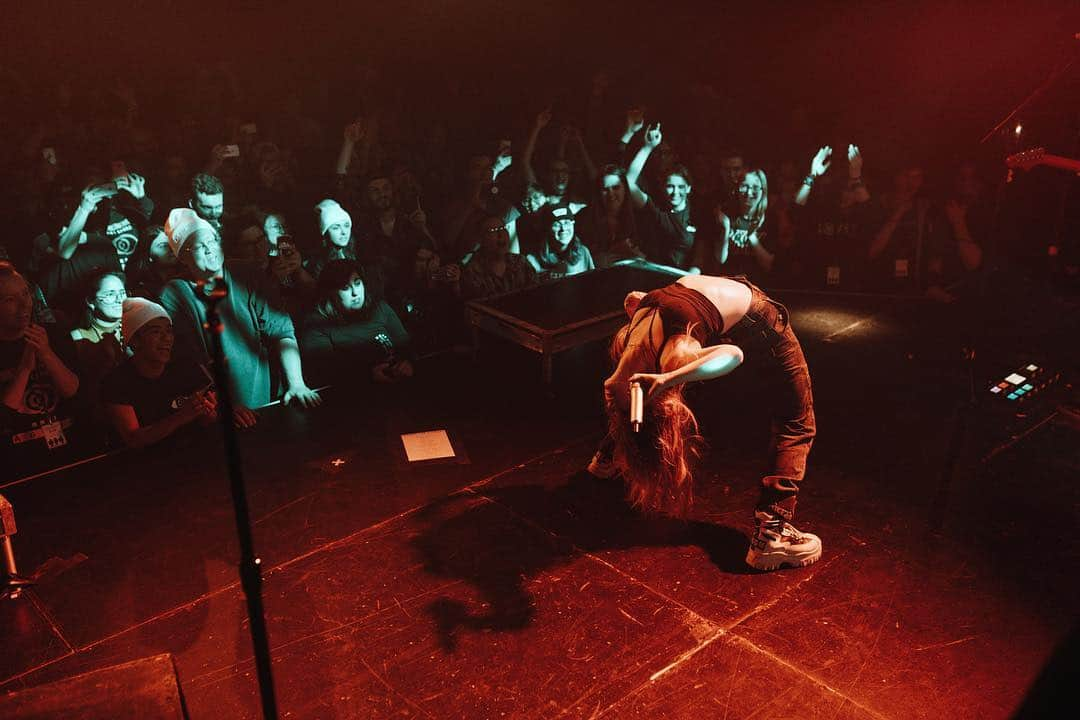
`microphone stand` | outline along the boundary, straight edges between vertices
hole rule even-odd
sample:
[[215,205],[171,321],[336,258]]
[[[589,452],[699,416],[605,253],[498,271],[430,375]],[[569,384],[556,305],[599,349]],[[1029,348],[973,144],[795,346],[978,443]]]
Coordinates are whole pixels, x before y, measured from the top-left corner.
[[[208,296],[210,300],[207,317],[211,338],[214,380],[217,389],[218,419],[221,428],[241,556],[239,568],[241,583],[246,600],[258,679],[263,716],[267,720],[277,720],[278,715],[271,666],[271,659],[261,593],[262,581],[260,560],[255,553],[241,461],[233,419],[233,405],[229,378],[225,368],[225,359],[221,341],[222,325],[217,305],[229,293],[223,279],[207,283],[212,288]],[[198,291],[202,290],[204,283],[199,283]]]

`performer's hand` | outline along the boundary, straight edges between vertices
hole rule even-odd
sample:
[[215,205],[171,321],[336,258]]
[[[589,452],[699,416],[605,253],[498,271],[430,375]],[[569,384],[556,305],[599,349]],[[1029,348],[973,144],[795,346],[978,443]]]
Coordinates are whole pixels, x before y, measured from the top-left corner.
[[631,376],[628,381],[630,383],[638,382],[642,384],[645,394],[646,402],[656,398],[656,396],[670,385],[670,375],[666,373],[656,374],[638,373]]

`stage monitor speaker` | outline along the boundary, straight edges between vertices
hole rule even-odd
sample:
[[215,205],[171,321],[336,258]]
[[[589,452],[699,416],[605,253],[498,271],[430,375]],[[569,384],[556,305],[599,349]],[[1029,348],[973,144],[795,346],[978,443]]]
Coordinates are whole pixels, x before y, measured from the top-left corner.
[[72,677],[0,696],[0,717],[9,720],[188,720],[171,654],[161,654],[89,672]]

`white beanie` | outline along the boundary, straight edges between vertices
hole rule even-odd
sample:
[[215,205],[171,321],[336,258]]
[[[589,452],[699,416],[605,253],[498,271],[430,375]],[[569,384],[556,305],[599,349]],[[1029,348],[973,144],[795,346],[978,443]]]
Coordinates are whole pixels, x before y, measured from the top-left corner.
[[216,232],[211,224],[196,214],[194,210],[187,208],[174,208],[169,214],[164,229],[171,249],[174,255],[178,257],[183,245],[191,236],[204,229],[216,235]]
[[324,199],[315,206],[315,210],[319,223],[320,235],[324,235],[329,227],[334,224],[347,223],[351,225],[352,221],[351,216],[339,203],[332,199]]
[[159,304],[140,297],[131,297],[124,300],[122,307],[121,332],[125,345],[129,345],[136,333],[147,323],[159,317],[163,317],[171,320],[165,309]]

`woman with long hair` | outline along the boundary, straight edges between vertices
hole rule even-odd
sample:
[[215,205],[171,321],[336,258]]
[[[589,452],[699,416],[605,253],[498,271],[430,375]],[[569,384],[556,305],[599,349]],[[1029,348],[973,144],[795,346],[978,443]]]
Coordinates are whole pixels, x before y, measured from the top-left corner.
[[[615,368],[604,384],[609,435],[588,468],[595,475],[609,478],[621,470],[632,503],[649,511],[668,511],[684,516],[693,503],[693,461],[704,446],[694,414],[683,398],[685,384],[728,375],[746,360],[762,365],[776,390],[770,470],[762,479],[760,497],[755,510],[755,532],[746,558],[749,565],[764,570],[812,564],[822,555],[820,538],[797,530],[790,524],[809,452],[816,430],[809,374],[803,351],[790,325],[787,310],[745,279],[687,274],[669,286],[648,293],[632,292],[623,303],[630,321],[617,333],[611,347]],[[645,395],[643,423],[635,433],[629,416],[631,383],[640,383]]]
[[357,244],[352,231],[353,225],[351,215],[338,203],[332,199],[324,199],[315,206],[315,213],[322,245],[306,258],[303,267],[316,280],[327,263],[337,259],[355,260],[358,256]]
[[546,243],[536,252],[525,256],[542,280],[554,280],[595,269],[595,264],[588,247],[583,244],[576,234],[576,221],[570,205],[551,207],[547,213],[549,231]]
[[94,402],[103,377],[124,359],[121,331],[122,307],[127,296],[125,274],[119,271],[108,269],[96,269],[87,278],[84,294],[84,312],[82,320],[71,332],[79,361],[81,388],[84,396]]
[[744,274],[754,278],[770,272],[773,266],[774,254],[769,245],[769,233],[766,225],[768,204],[768,185],[764,170],[751,169],[744,171],[734,194],[716,209],[718,233],[713,259],[726,275]]

